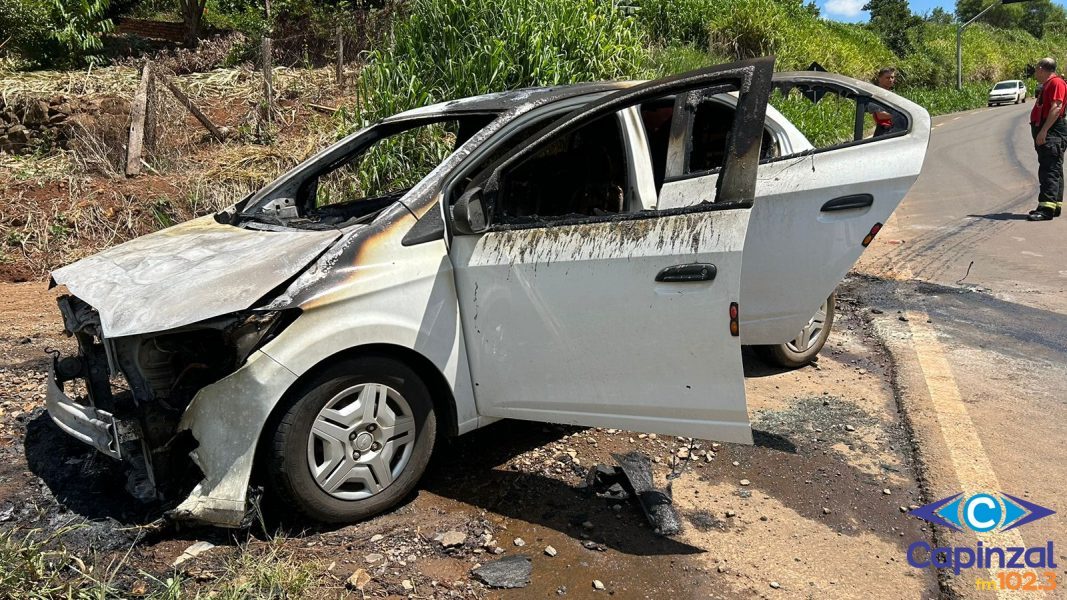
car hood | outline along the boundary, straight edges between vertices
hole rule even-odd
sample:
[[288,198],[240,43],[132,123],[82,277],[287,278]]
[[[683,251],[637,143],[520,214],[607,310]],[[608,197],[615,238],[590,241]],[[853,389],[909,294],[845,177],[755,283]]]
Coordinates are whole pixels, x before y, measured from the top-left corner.
[[342,234],[338,230],[287,232],[248,230],[216,222],[212,216],[206,216],[129,241],[56,270],[52,274],[53,284],[65,285],[72,293],[99,311],[103,335],[117,337],[167,330],[248,308],[301,271],[323,253]]

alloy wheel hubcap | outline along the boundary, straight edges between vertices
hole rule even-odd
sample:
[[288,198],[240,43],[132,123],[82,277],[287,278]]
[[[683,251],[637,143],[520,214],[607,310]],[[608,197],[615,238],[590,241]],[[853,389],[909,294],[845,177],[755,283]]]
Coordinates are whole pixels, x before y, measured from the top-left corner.
[[360,500],[379,493],[393,483],[402,473],[410,460],[415,440],[415,422],[410,406],[398,391],[386,385],[374,383],[363,383],[348,388],[335,395],[321,410],[314,420],[307,444],[307,461],[312,476],[321,489],[333,497],[344,500]]
[[799,353],[804,353],[814,346],[824,329],[825,325],[828,308],[828,299],[823,302],[818,310],[799,333],[795,339],[786,344],[791,351]]

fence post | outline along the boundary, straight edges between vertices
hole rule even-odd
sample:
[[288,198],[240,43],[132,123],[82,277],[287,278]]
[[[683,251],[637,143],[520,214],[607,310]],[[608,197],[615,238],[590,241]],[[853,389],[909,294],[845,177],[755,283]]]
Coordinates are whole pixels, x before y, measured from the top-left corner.
[[344,55],[343,32],[342,28],[339,24],[336,31],[336,82],[338,86],[342,86],[344,76],[343,72],[344,64]]
[[126,176],[135,176],[140,174],[142,162],[142,152],[144,143],[146,119],[153,77],[152,72],[152,64],[149,60],[144,65],[140,82],[132,104],[131,120],[128,132],[127,152],[125,170]]
[[263,79],[264,107],[265,122],[270,124],[273,114],[273,99],[274,93],[272,79],[272,41],[270,37],[265,36],[262,40],[261,49],[261,63]]
[[211,134],[218,142],[225,142],[225,136],[210,120],[192,101],[189,97],[185,94],[165,74],[160,73],[158,77],[162,82],[178,100]]

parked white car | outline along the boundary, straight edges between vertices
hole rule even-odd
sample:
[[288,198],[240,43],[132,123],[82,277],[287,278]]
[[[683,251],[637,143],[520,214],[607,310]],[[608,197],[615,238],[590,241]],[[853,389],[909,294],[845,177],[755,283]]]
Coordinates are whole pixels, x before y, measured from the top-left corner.
[[1020,80],[1007,80],[1005,81],[997,82],[989,92],[988,105],[990,106],[1008,103],[1017,104],[1021,102],[1025,102],[1027,97],[1027,91],[1026,84]]
[[[796,340],[919,175],[931,128],[924,108],[864,82],[820,72],[772,74],[773,59],[757,59],[642,83],[606,83],[514,91],[448,102],[402,113],[346,137],[230,209],[133,240],[55,271],[52,277],[71,292],[59,299],[66,329],[79,341],[79,355],[54,360],[47,401],[50,415],[65,432],[132,466],[129,489],[140,497],[177,504],[172,516],[237,527],[246,515],[253,467],[283,504],[321,521],[347,522],[385,510],[414,489],[439,438],[468,432],[501,418],[629,429],[751,444],[740,345],[777,345]],[[854,140],[818,150],[767,102],[773,89],[831,92],[857,102]],[[862,138],[868,101],[892,112],[901,130],[878,138]],[[401,179],[382,181],[376,168],[381,153],[411,158]],[[417,160],[434,144],[447,143],[443,160]],[[63,386],[81,380],[89,393],[73,398]],[[112,377],[124,377],[128,391],[112,385]]]

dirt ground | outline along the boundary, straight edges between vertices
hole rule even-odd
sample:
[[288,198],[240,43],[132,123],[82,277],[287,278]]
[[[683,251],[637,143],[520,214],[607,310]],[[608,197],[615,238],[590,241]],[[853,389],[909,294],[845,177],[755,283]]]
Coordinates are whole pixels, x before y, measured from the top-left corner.
[[[5,307],[0,314],[0,530],[59,532],[59,541],[89,566],[110,573],[115,585],[133,595],[173,576],[188,590],[210,590],[231,574],[228,566],[240,553],[265,553],[299,564],[311,575],[311,597],[494,597],[751,598],[935,598],[939,592],[934,573],[908,567],[904,551],[911,541],[930,538],[923,522],[904,514],[909,505],[923,504],[891,386],[892,367],[868,333],[862,314],[849,297],[839,297],[838,323],[817,365],[790,372],[767,367],[746,350],[747,393],[757,444],[744,446],[626,432],[505,421],[455,440],[435,460],[416,493],[396,510],[365,522],[337,529],[277,521],[277,511],[245,532],[195,527],[161,521],[151,507],[140,505],[122,491],[124,476],[114,463],[59,432],[43,409],[46,348],[72,349],[63,336],[52,294],[39,282],[0,285]],[[636,503],[604,501],[582,490],[586,470],[598,463],[613,464],[610,454],[632,450],[651,455],[660,486],[673,471],[672,494],[684,521],[682,534],[670,538],[655,535]],[[533,568],[529,587],[511,590],[490,590],[470,575],[474,566],[516,554],[530,556]],[[176,568],[170,565],[187,547],[202,540],[216,547]],[[466,537],[448,548],[434,537],[453,530]],[[360,592],[349,578],[361,568],[370,578]]]

